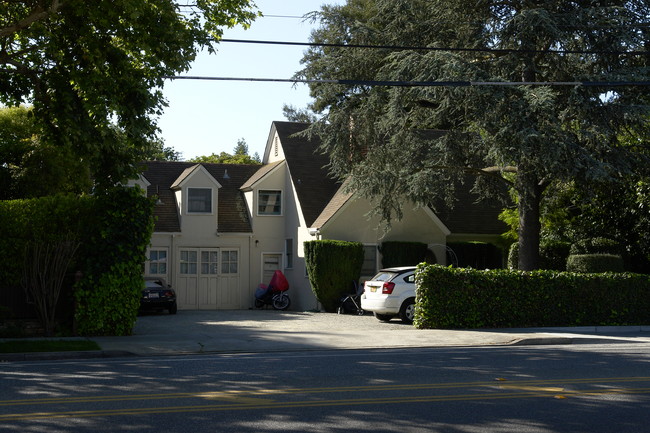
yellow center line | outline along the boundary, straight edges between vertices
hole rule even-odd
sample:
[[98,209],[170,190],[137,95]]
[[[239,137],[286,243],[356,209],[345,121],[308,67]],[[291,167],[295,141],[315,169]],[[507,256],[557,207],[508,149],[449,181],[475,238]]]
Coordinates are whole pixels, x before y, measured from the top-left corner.
[[[483,393],[452,395],[437,395],[387,398],[370,398],[275,402],[271,401],[260,404],[244,401],[233,400],[231,404],[182,406],[126,409],[114,409],[79,411],[46,412],[0,415],[0,422],[63,418],[101,417],[123,415],[138,415],[168,413],[217,411],[273,409],[283,408],[320,407],[355,405],[378,405],[383,404],[464,401],[546,397],[553,396],[548,392],[534,392],[497,393]],[[580,396],[589,396],[615,394],[633,394],[650,393],[650,388],[632,388],[630,389],[607,389],[587,391],[572,391],[568,394]]]

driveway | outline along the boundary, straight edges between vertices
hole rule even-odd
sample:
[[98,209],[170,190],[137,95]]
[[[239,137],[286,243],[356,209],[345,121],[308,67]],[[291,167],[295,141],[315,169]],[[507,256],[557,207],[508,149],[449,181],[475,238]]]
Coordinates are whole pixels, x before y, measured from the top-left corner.
[[618,341],[650,341],[650,328],[633,327],[600,329],[590,327],[578,328],[564,328],[477,330],[419,330],[396,319],[388,323],[380,322],[369,314],[363,316],[313,312],[288,312],[269,309],[265,310],[207,311],[180,311],[175,315],[164,314],[139,316],[132,336],[122,337],[93,337],[104,351],[120,351],[143,355],[158,355],[218,352],[262,352],[329,349],[471,346],[526,344],[565,344],[597,340]]

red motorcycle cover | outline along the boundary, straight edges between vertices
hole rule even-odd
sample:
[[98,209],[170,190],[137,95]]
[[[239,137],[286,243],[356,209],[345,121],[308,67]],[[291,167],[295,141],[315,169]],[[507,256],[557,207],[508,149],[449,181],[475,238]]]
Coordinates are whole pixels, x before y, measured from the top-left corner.
[[289,286],[288,282],[285,276],[280,270],[276,270],[269,284],[273,291],[284,291],[288,290]]

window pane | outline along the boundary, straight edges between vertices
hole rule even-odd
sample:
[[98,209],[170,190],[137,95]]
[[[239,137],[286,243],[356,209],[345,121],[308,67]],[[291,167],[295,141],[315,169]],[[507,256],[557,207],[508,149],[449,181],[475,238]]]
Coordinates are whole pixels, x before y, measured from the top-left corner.
[[222,260],[221,269],[222,274],[236,274],[238,271],[238,251],[234,250],[229,250],[225,251],[222,251],[221,260]]
[[217,274],[217,266],[218,252],[214,251],[201,251],[201,274]]
[[192,275],[197,273],[197,251],[192,251],[182,250],[180,253],[181,258],[180,269],[180,274],[192,274]]
[[188,188],[188,212],[199,213],[208,213],[212,212],[212,207],[211,203],[212,195],[212,190],[203,188]]
[[167,252],[164,250],[150,250],[149,257],[149,274],[166,274],[167,270],[166,268]]
[[281,215],[281,191],[264,190],[260,190],[258,196],[258,214],[263,215]]

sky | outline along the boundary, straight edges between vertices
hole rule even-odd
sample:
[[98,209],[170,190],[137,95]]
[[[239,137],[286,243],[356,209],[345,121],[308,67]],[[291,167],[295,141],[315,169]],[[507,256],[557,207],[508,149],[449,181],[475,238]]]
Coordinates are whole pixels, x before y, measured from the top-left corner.
[[[262,157],[272,122],[286,120],[281,110],[284,104],[305,108],[310,100],[307,84],[236,81],[171,80],[166,83],[163,92],[169,105],[157,122],[166,147],[173,147],[184,160],[200,156],[223,152],[232,153],[238,141],[243,138],[247,143],[250,155],[257,153]],[[290,79],[301,67],[300,60],[307,47],[222,42],[217,47],[217,54],[200,53],[189,72],[181,75],[220,77],[270,78]],[[240,27],[224,30],[223,39],[236,39],[307,42],[314,24],[299,18],[285,18],[284,16],[302,17],[309,12],[319,10],[322,4],[344,4],[345,0],[255,0],[256,4],[265,16],[256,19],[247,31]]]

